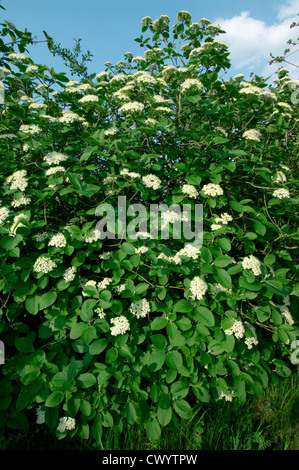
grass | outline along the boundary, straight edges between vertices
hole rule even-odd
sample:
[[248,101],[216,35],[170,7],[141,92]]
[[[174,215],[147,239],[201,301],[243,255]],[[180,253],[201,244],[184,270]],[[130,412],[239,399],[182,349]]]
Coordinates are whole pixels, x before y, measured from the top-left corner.
[[6,436],[0,443],[1,450],[126,450],[177,450],[293,450],[299,450],[299,403],[298,374],[293,374],[287,379],[274,386],[268,388],[262,397],[252,397],[246,403],[242,404],[228,402],[204,405],[196,411],[192,420],[187,421],[183,420],[178,428],[174,430],[169,427],[163,428],[160,441],[155,443],[149,441],[142,427],[132,426],[119,435],[114,433],[112,429],[105,429],[101,446],[94,444],[91,440],[85,441],[77,437],[73,439],[68,438],[58,441],[39,426],[34,425],[34,429],[30,433],[23,431],[15,431]]

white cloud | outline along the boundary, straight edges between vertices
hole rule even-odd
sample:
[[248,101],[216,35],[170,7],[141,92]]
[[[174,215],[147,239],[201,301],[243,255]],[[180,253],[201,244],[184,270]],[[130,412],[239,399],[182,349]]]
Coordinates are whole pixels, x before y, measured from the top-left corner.
[[278,5],[277,10],[278,8],[277,18],[282,21],[283,20],[287,18],[296,17],[296,16],[299,12],[299,0],[288,0],[286,3]]
[[[217,18],[215,22],[221,25],[222,29],[227,33],[221,37],[228,43],[232,65],[238,72],[247,73],[253,72],[259,75],[268,76],[272,74],[278,69],[279,65],[275,64],[269,67],[270,53],[276,56],[281,55],[287,46],[287,40],[298,38],[298,27],[290,29],[290,24],[299,19],[296,15],[299,11],[299,0],[290,0],[277,6],[277,22],[268,26],[264,21],[251,17],[249,11],[245,11],[228,19],[221,18]],[[298,68],[284,64],[282,65],[289,69],[292,75],[298,73]],[[299,62],[299,53],[293,55],[290,59],[293,63]]]

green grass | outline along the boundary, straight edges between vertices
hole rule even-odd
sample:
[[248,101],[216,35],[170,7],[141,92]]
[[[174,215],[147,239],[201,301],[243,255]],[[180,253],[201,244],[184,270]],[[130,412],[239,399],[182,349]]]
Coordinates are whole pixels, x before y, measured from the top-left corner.
[[18,431],[12,432],[0,442],[0,450],[95,450],[146,450],[150,449],[161,450],[276,450],[299,450],[299,403],[298,374],[294,374],[274,387],[269,387],[262,397],[254,397],[241,404],[231,402],[203,405],[195,412],[192,420],[186,421],[182,420],[179,427],[172,429],[168,427],[163,429],[160,441],[153,444],[148,439],[143,428],[135,426],[125,429],[121,435],[116,434],[110,429],[105,429],[101,445],[96,445],[91,441],[85,441],[76,437],[72,439],[68,438],[58,441],[40,426],[34,424],[30,432]]

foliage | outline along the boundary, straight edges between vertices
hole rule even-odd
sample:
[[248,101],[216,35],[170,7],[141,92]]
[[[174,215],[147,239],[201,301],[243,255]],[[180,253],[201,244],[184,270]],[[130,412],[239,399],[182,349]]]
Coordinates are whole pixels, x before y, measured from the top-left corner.
[[[44,424],[60,439],[67,435],[100,441],[104,428],[112,428],[115,433],[122,431],[124,425],[143,424],[151,442],[159,439],[163,427],[192,417],[196,404],[232,400],[245,401],[248,395],[262,395],[264,389],[290,375],[293,366],[291,346],[298,335],[297,318],[299,286],[296,267],[298,234],[296,162],[298,110],[293,98],[295,81],[288,78],[286,71],[279,73],[277,83],[269,88],[260,76],[246,83],[240,75],[225,81],[218,75],[230,66],[228,47],[216,37],[223,31],[205,19],[192,24],[189,12],[178,12],[178,21],[171,29],[166,14],[153,22],[148,16],[142,20],[142,35],[135,40],[145,49],[143,57],[126,53],[124,60],[114,66],[110,64],[92,80],[74,81],[48,67],[34,64],[26,55],[14,55],[2,46],[2,71],[6,102],[2,106],[0,143],[2,155],[0,166],[1,201],[0,284],[1,297],[0,324],[1,338],[5,345],[5,364],[1,367],[0,400],[2,428],[27,429],[33,412],[39,424]],[[128,204],[138,203],[148,208],[154,203],[203,204],[203,245],[199,252],[181,251],[188,239],[96,239],[94,230],[99,219],[95,210],[104,201],[117,208],[119,196],[126,196]],[[131,307],[142,300],[150,310],[137,316]],[[129,324],[125,331],[115,328],[123,316]],[[14,33],[7,24],[2,24],[2,35]],[[152,187],[146,178],[152,174],[158,184]]]
[[[271,59],[269,62],[270,65],[274,63],[280,63],[284,62],[298,68],[299,66],[299,65],[295,64],[289,60],[290,56],[298,52],[298,49],[296,49],[291,52],[291,48],[289,46],[291,46],[294,48],[298,45],[299,38],[294,39],[290,39],[289,38],[288,43],[290,45],[284,50],[283,55],[275,57],[271,52],[270,55]],[[299,22],[292,22],[290,26],[291,29],[299,26]]]

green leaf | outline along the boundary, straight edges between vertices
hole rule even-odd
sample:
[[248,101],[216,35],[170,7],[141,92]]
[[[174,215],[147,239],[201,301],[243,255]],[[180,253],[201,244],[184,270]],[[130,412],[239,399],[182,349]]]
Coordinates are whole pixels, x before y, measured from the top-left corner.
[[171,400],[169,396],[165,394],[160,398],[157,411],[157,418],[161,426],[167,426],[171,420],[172,419],[172,415]]
[[72,339],[76,339],[81,337],[81,335],[86,328],[87,328],[87,324],[82,322],[81,322],[74,324],[72,328],[71,329],[70,334],[70,338]]
[[108,349],[105,356],[105,363],[111,363],[115,362],[118,356],[118,350],[114,347],[112,347]]
[[159,334],[155,334],[150,336],[152,337],[150,338],[152,342],[156,348],[161,350],[165,350],[167,346],[167,340],[164,335]]
[[90,344],[89,349],[89,354],[94,355],[98,355],[106,348],[109,343],[109,339],[105,338],[101,338],[103,339],[98,339],[94,341]]
[[262,236],[264,236],[266,232],[266,226],[259,221],[257,220],[255,220],[254,223],[254,229],[256,233]]
[[34,351],[32,339],[28,337],[23,337],[21,338],[17,338],[15,341],[15,345],[18,350],[19,351],[23,353],[28,353]]
[[151,442],[155,442],[159,440],[161,436],[161,429],[158,420],[155,418],[154,417],[151,421],[146,423],[145,425],[146,433],[148,438]]
[[214,316],[212,312],[207,308],[202,306],[198,306],[200,307],[196,307],[194,316],[197,321],[208,327],[210,327],[214,326],[215,322]]
[[46,400],[45,405],[47,407],[57,407],[64,399],[64,393],[61,391],[54,391],[54,392],[50,394]]
[[96,379],[94,375],[90,373],[83,373],[78,376],[77,381],[78,386],[82,387],[83,388],[88,388],[92,386],[96,383]]
[[216,268],[215,267],[213,276],[216,282],[221,284],[224,287],[228,289],[231,289],[232,287],[232,282],[230,274],[225,270],[221,268]]
[[182,299],[175,303],[173,310],[175,312],[187,313],[192,311],[193,307],[192,303],[185,299]]
[[149,358],[149,362],[148,367],[150,372],[154,372],[161,369],[165,361],[165,352],[157,349],[152,351]]
[[160,316],[162,317],[157,317],[151,322],[150,326],[152,330],[160,330],[164,328],[168,324],[168,320],[166,317]]
[[216,242],[222,249],[224,251],[229,252],[231,249],[231,243],[229,239],[225,237],[221,237],[223,238],[219,238]]
[[181,355],[178,351],[174,350],[173,351],[169,351],[166,355],[165,360],[165,362],[169,368],[175,370],[175,371],[180,372],[183,366],[183,360]]
[[52,305],[56,301],[57,297],[57,293],[55,292],[47,292],[47,293],[40,295],[33,295],[26,298],[25,305],[26,310],[33,315],[35,315],[40,311]]
[[183,419],[191,419],[192,417],[192,411],[191,407],[188,403],[188,402],[182,399],[181,399],[174,401],[174,408],[177,414]]

